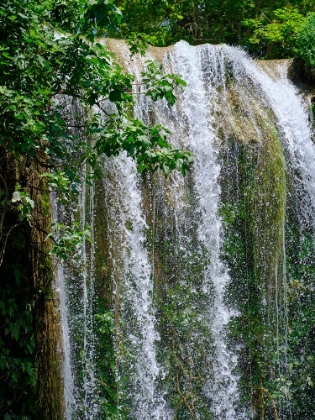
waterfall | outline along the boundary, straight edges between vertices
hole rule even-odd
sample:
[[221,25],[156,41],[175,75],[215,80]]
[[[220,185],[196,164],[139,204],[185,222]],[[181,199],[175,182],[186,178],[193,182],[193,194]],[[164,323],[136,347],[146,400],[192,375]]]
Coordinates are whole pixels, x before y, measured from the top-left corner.
[[233,64],[233,73],[235,78],[240,82],[247,76],[261,92],[277,117],[278,122],[284,141],[286,147],[290,155],[290,163],[298,172],[300,179],[295,177],[296,188],[307,191],[303,200],[307,200],[301,209],[302,214],[305,219],[314,219],[315,179],[315,168],[313,163],[315,158],[315,150],[312,140],[312,136],[308,112],[301,96],[298,95],[298,91],[288,79],[286,76],[286,68],[284,63],[278,65],[279,78],[272,78],[249,60],[243,51],[237,49],[226,47],[227,53]]
[[157,395],[156,390],[156,380],[160,373],[160,368],[156,359],[155,343],[159,338],[155,326],[154,308],[152,303],[153,295],[153,275],[152,262],[145,247],[145,234],[147,226],[142,213],[141,194],[138,184],[137,173],[135,163],[129,158],[123,154],[117,159],[110,159],[105,165],[105,172],[104,187],[106,199],[105,204],[108,209],[108,236],[110,252],[113,259],[113,281],[115,285],[114,299],[115,299],[117,371],[118,380],[121,384],[119,388],[119,398],[122,403],[128,404],[131,417],[141,420],[149,419],[165,419],[163,395]]
[[[167,179],[160,173],[140,175],[133,160],[125,154],[103,160],[103,178],[90,185],[82,182],[80,197],[71,209],[54,206],[55,219],[62,221],[77,220],[83,232],[90,225],[93,243],[84,238],[81,251],[76,255],[74,266],[65,261],[57,270],[64,346],[64,376],[67,419],[185,420],[189,419],[211,420],[280,419],[307,418],[312,409],[312,328],[305,315],[312,308],[315,252],[314,240],[315,226],[315,150],[306,103],[286,76],[284,64],[279,64],[276,74],[269,74],[237,48],[206,45],[193,47],[182,41],[164,50],[150,49],[145,58],[131,57],[125,45],[118,41],[114,48],[136,79],[134,115],[148,124],[161,123],[173,133],[168,137],[173,146],[192,151],[194,159],[192,170],[185,178],[175,171]],[[177,73],[187,82],[187,88],[177,91],[178,101],[170,109],[164,100],[154,101],[142,94],[141,77],[146,58],[161,60],[165,72]],[[294,366],[306,376],[308,385],[302,384],[294,377]],[[301,324],[309,332],[301,338]],[[307,396],[304,402],[300,392],[305,388]]]
[[[93,232],[94,230],[94,185],[87,186],[83,183],[79,206],[81,210],[81,224],[83,233],[86,229],[86,225],[88,220],[92,234],[92,240],[89,254],[87,248],[87,240],[83,236],[82,253],[82,260],[83,264],[82,275],[83,307],[83,352],[81,358],[81,362],[83,369],[83,394],[82,409],[85,419],[93,419],[98,417],[99,409],[97,405],[97,383],[94,360],[95,356],[95,341],[96,337],[94,332],[93,323],[94,318],[93,309],[93,301],[95,297],[94,284],[94,253],[95,253]],[[87,201],[88,203],[88,212],[89,218],[87,218],[86,211]],[[83,171],[87,171],[86,166]],[[87,197],[87,187],[89,195]]]
[[[75,411],[74,384],[71,369],[71,351],[69,338],[70,338],[69,330],[68,307],[68,300],[66,294],[65,278],[64,273],[64,268],[62,264],[58,264],[57,270],[56,281],[57,291],[60,297],[60,301],[59,306],[62,329],[63,355],[64,355],[63,368],[64,387],[65,403],[66,401],[65,414],[66,420],[71,420],[73,411]],[[57,199],[55,194],[52,194],[53,212],[53,217],[54,223],[57,223],[58,217]]]
[[[95,250],[93,240],[90,245],[87,238],[83,235],[82,248],[76,253],[72,262],[60,261],[57,268],[57,282],[60,298],[60,311],[64,348],[63,374],[64,378],[65,402],[65,416],[67,420],[75,419],[96,419],[99,415],[98,383],[95,370],[95,353],[96,337],[94,329],[94,304],[95,299],[94,280],[94,256]],[[94,207],[93,200],[94,192],[93,185],[88,185],[82,180],[82,186],[77,205],[80,213],[80,228],[83,233],[89,224],[92,233],[94,229]],[[60,223],[74,218],[73,210],[64,205],[58,204],[58,200],[54,197],[54,219]]]
[[206,383],[206,394],[213,394],[212,409],[216,419],[241,418],[236,413],[234,405],[238,398],[237,389],[237,378],[233,372],[236,365],[236,357],[227,348],[224,330],[233,313],[224,303],[225,288],[230,280],[227,268],[222,262],[220,257],[221,239],[221,223],[219,215],[220,188],[218,180],[220,172],[220,166],[218,162],[218,150],[216,146],[218,139],[215,127],[215,116],[213,110],[208,106],[208,101],[215,102],[218,94],[218,88],[224,85],[224,58],[221,50],[211,46],[194,49],[187,44],[182,42],[175,46],[174,54],[170,58],[174,72],[179,73],[188,83],[180,101],[180,111],[176,116],[177,124],[180,125],[182,119],[186,120],[188,135],[183,147],[192,151],[195,157],[194,174],[195,192],[198,198],[198,205],[195,211],[200,214],[198,230],[198,238],[205,248],[211,261],[205,271],[202,286],[210,304],[211,293],[215,294],[213,305],[208,311],[205,322],[213,334],[216,356],[214,362],[214,383]]

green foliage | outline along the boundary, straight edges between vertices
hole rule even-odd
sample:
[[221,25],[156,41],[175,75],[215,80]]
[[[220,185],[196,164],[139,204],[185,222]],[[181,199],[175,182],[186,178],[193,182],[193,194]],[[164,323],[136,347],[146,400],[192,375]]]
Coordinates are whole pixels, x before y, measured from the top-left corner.
[[177,149],[173,149],[167,141],[166,134],[171,133],[165,127],[158,125],[148,128],[142,121],[135,119],[130,120],[123,119],[119,120],[115,119],[109,120],[106,132],[101,133],[95,145],[98,154],[117,155],[121,150],[125,150],[129,156],[135,158],[138,164],[138,168],[139,172],[162,170],[167,176],[172,169],[177,169],[184,175],[192,162],[192,158],[190,152],[183,152]]
[[65,171],[61,171],[57,169],[52,173],[45,172],[40,176],[47,179],[47,183],[54,191],[58,191],[58,197],[62,204],[66,204],[70,197],[69,197],[71,192],[76,191],[76,184],[72,185]]
[[151,97],[155,102],[159,99],[165,98],[169,106],[174,105],[176,101],[175,95],[173,91],[175,86],[185,87],[187,83],[178,76],[179,75],[173,74],[163,75],[162,72],[161,66],[158,65],[151,60],[146,60],[146,72],[142,73],[143,78],[143,82],[147,90],[146,95]]
[[[59,170],[60,160],[69,158],[69,146],[72,146],[71,153],[80,152],[82,165],[88,157],[90,164],[95,163],[96,157],[92,159],[89,151],[82,150],[87,147],[78,137],[101,134],[94,151],[100,154],[115,155],[122,149],[128,150],[130,155],[139,157],[139,163],[145,160],[147,169],[159,162],[162,166],[164,155],[166,163],[175,168],[187,170],[191,160],[188,152],[181,155],[179,149],[173,152],[166,139],[166,131],[160,126],[150,128],[138,121],[132,120],[128,121],[128,116],[123,112],[123,108],[133,101],[131,90],[133,78],[113,61],[113,56],[101,43],[90,44],[83,40],[82,35],[92,41],[100,31],[105,35],[109,30],[111,25],[119,21],[120,12],[111,1],[73,1],[66,3],[62,1],[28,2],[24,4],[14,0],[5,0],[0,7],[1,31],[0,95],[1,107],[0,119],[2,126],[0,144],[16,159],[42,159],[41,163],[52,165],[53,171],[40,175],[48,179],[48,184],[53,188],[57,188],[62,194],[66,194],[72,180],[79,181],[75,173],[70,173],[68,166],[65,170]],[[154,64],[150,63],[148,70],[154,72],[153,76],[147,75],[148,94],[156,100],[165,96],[170,104],[174,104],[175,98],[173,91],[174,86],[185,83],[175,75],[163,76]],[[54,100],[57,94],[76,98],[91,111],[91,107],[97,107],[99,112],[94,113],[92,119],[81,119],[82,126],[72,126],[64,113],[63,106]],[[17,187],[12,202],[19,204],[18,210],[26,217],[34,206],[26,191]],[[107,100],[112,102],[116,107],[107,122],[103,115],[104,110],[101,103]],[[157,160],[158,148],[168,149],[168,153],[162,152]],[[150,161],[148,152],[150,147],[154,148],[153,157]],[[158,86],[154,86],[154,77],[157,77]],[[115,144],[111,145],[111,137],[115,137]],[[78,135],[73,129],[81,130]],[[142,153],[147,153],[147,157],[142,157]],[[71,29],[72,33],[63,33]],[[129,133],[126,137],[123,129]],[[169,163],[174,158],[174,164]]]
[[73,222],[72,226],[63,225],[65,224],[59,223],[53,224],[52,228],[52,232],[47,236],[47,239],[52,236],[54,237],[54,246],[50,252],[62,261],[67,260],[70,256],[75,257],[75,255],[82,247],[83,241],[86,240],[89,242],[92,242],[91,234],[88,226],[83,232],[79,222]]
[[[106,99],[115,104],[117,111],[113,115],[119,115],[125,105],[132,101],[131,83],[134,78],[113,62],[113,56],[102,44],[88,44],[80,35],[85,35],[92,42],[99,27],[106,27],[112,23],[104,18],[109,14],[108,9],[115,10],[111,2],[81,2],[81,27],[75,27],[80,34],[62,34],[62,29],[69,29],[69,22],[63,27],[64,21],[54,20],[56,11],[49,2],[45,4],[47,8],[45,12],[35,1],[30,2],[29,7],[20,9],[20,3],[7,0],[0,8],[3,27],[2,59],[1,63],[0,82],[1,119],[5,128],[0,137],[0,143],[4,145],[17,156],[24,154],[34,156],[37,148],[46,152],[49,159],[65,157],[66,152],[65,145],[74,139],[69,122],[64,118],[62,107],[56,105],[53,99],[55,95],[61,94],[78,98],[82,104],[90,108],[96,106],[99,110],[96,115],[101,116],[103,109],[100,102]],[[155,92],[155,99],[166,96],[170,103],[174,103],[175,97],[169,95],[172,91],[171,80],[177,84],[181,83],[177,77],[173,76],[168,79],[155,71],[154,75],[159,75],[157,82],[161,87],[154,91],[154,77],[150,77],[150,92]],[[100,127],[106,132],[107,126],[104,118],[99,118]],[[82,120],[82,123],[89,133],[89,122]],[[11,135],[9,143],[6,134],[9,128]],[[55,36],[55,30],[59,30],[60,35]],[[151,63],[150,71],[155,68]],[[41,30],[45,25],[45,31]]]
[[315,13],[310,13],[306,19],[300,31],[297,41],[298,55],[304,60],[306,64],[315,69]]
[[[3,0],[0,6],[0,163],[5,162],[0,181],[0,226],[1,272],[0,301],[5,321],[5,329],[0,331],[2,353],[1,377],[9,384],[3,400],[8,402],[1,406],[1,416],[28,415],[33,413],[31,406],[35,398],[34,371],[36,366],[34,344],[29,352],[26,342],[33,343],[33,329],[45,304],[35,279],[41,274],[24,271],[21,288],[26,294],[15,293],[17,288],[13,273],[19,266],[19,241],[24,238],[26,246],[46,255],[50,250],[50,239],[54,240],[53,255],[64,260],[77,253],[83,239],[90,240],[88,229],[82,228],[76,223],[69,227],[67,223],[54,225],[52,232],[46,232],[45,220],[50,217],[46,196],[49,188],[59,193],[59,198],[64,204],[80,190],[78,186],[85,176],[90,182],[99,172],[101,155],[113,156],[124,150],[137,161],[140,171],[161,169],[166,175],[175,168],[184,174],[192,162],[190,153],[172,149],[167,140],[168,131],[161,126],[149,127],[141,121],[130,118],[130,110],[134,102],[132,91],[134,77],[115,62],[115,57],[102,42],[94,42],[97,37],[106,36],[121,24],[122,14],[112,0],[26,0]],[[154,71],[154,76],[147,75],[147,93],[155,100],[165,98],[171,106],[175,102],[174,88],[185,83],[175,75],[165,75],[151,62],[148,71]],[[43,257],[33,270],[50,270],[48,260]],[[42,249],[35,243],[40,234],[47,237]],[[51,300],[51,284],[45,284],[45,288]],[[28,256],[23,254],[23,265],[29,266]],[[20,349],[11,357],[11,347]],[[73,116],[68,110],[70,106],[77,113]],[[47,356],[38,352],[39,359]],[[46,405],[55,398],[51,395]],[[7,376],[2,373],[6,368]]]
[[[93,173],[100,154],[117,155],[120,150],[125,150],[138,161],[140,171],[161,168],[167,173],[175,168],[185,174],[192,161],[189,153],[172,149],[165,136],[166,131],[161,126],[147,127],[141,122],[130,119],[124,111],[134,101],[131,93],[133,77],[115,63],[113,55],[100,43],[87,43],[82,35],[92,42],[96,35],[107,33],[120,18],[120,13],[111,1],[73,1],[66,5],[61,1],[29,1],[26,5],[14,0],[7,0],[0,5],[1,37],[0,96],[0,122],[3,128],[0,135],[0,145],[18,161],[21,157],[39,160],[52,169],[45,174],[51,187],[58,188],[64,198],[69,186],[74,191],[84,164],[87,159]],[[164,76],[154,64],[150,62],[146,76],[147,94],[155,100],[165,97],[170,105],[175,103],[174,86],[185,84],[177,75]],[[60,101],[60,96],[77,99],[84,108],[81,118],[73,124]],[[16,191],[14,198],[22,217],[30,218],[32,204],[24,193]],[[105,101],[114,105],[108,119],[104,117],[108,112],[105,108]],[[92,135],[96,146],[91,149],[91,145],[81,139]],[[81,154],[80,168],[70,156]],[[92,114],[92,118],[85,118],[83,114]]]
[[99,355],[99,360],[98,379],[101,385],[101,392],[100,401],[102,412],[107,420],[115,420],[121,418],[121,407],[117,407],[117,386],[116,382],[117,380],[115,348],[114,343],[115,328],[114,323],[114,316],[112,312],[104,310],[104,302],[101,300],[98,305],[98,312],[95,317],[96,329],[99,339],[99,347],[102,351]]
[[17,184],[14,192],[13,193],[11,201],[12,203],[17,204],[17,208],[18,216],[19,220],[22,221],[25,219],[29,222],[31,222],[32,216],[31,217],[32,211],[34,207],[34,202],[30,197],[28,191],[24,189],[21,189],[21,185]]
[[288,305],[289,327],[288,350],[288,360],[290,372],[290,389],[292,405],[292,409],[297,417],[311,417],[313,413],[313,404],[315,392],[314,386],[315,382],[314,355],[315,337],[314,322],[315,310],[313,285],[315,280],[314,270],[315,264],[315,255],[314,238],[313,234],[306,232],[302,233],[297,220],[291,212],[290,219],[290,225],[287,233],[288,239],[287,254],[288,276]]
[[27,256],[27,250],[25,242],[25,226],[21,226],[18,230],[14,231],[8,241],[6,264],[0,267],[1,286],[0,291],[0,316],[1,320],[0,331],[0,380],[2,385],[0,389],[0,416],[14,419],[23,417],[30,419],[34,417],[35,409],[36,368],[35,357],[35,343],[32,325],[33,317],[32,311],[35,303],[35,298],[30,300],[31,293],[28,281]]
[[132,54],[136,54],[140,52],[141,56],[144,56],[148,46],[148,44],[155,45],[157,41],[157,40],[156,36],[151,36],[144,33],[134,32],[130,32],[128,35],[127,42],[130,50]]
[[259,18],[251,19],[245,19],[243,22],[244,26],[252,30],[252,34],[248,39],[249,45],[257,45],[260,49],[265,45],[267,58],[271,58],[275,57],[279,58],[292,56],[296,54],[296,41],[299,33],[304,22],[305,18],[299,11],[297,8],[289,6],[277,9],[273,11],[273,17],[272,21],[265,15],[260,16]]
[[[225,43],[244,46],[247,51],[256,56],[274,58],[291,57],[297,53],[296,41],[304,20],[308,13],[315,11],[314,1],[310,0],[294,0],[290,2],[283,0],[268,1],[264,0],[257,2],[250,0],[242,0],[238,1],[230,0],[178,0],[170,2],[162,0],[151,0],[147,1],[137,0],[128,1],[120,0],[116,3],[124,12],[120,23],[110,35],[130,38],[130,42],[141,50],[142,39],[154,45],[165,46],[176,42],[182,39],[195,44],[206,43]],[[136,32],[141,33],[141,40],[137,39]]]

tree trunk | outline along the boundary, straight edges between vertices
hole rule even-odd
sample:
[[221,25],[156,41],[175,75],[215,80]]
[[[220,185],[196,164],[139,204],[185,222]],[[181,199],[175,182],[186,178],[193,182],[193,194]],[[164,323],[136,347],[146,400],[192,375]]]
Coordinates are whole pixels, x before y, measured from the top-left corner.
[[46,181],[40,176],[45,170],[36,162],[27,176],[30,187],[30,195],[35,204],[32,216],[30,235],[30,259],[33,287],[35,299],[35,335],[37,354],[36,352],[38,366],[37,377],[37,407],[36,419],[41,420],[60,420],[64,418],[63,381],[61,373],[61,362],[62,352],[59,314],[57,309],[58,305],[56,293],[54,286],[54,274],[52,257],[49,253],[52,247],[51,241],[46,239],[51,227],[51,207],[49,190]]

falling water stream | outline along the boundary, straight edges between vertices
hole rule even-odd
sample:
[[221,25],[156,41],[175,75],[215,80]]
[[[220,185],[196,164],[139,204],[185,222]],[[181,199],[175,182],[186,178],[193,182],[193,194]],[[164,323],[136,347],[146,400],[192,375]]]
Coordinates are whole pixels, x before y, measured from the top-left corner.
[[206,381],[207,393],[213,395],[212,409],[217,419],[242,418],[236,414],[234,405],[238,397],[237,390],[237,378],[233,373],[236,363],[236,357],[227,348],[224,336],[224,328],[228,323],[232,313],[224,304],[224,298],[225,288],[229,281],[229,276],[226,268],[220,259],[221,237],[221,222],[218,213],[219,209],[220,189],[218,179],[220,171],[216,146],[218,139],[216,131],[214,110],[208,105],[208,101],[215,103],[218,92],[218,87],[224,87],[224,57],[221,51],[212,46],[202,47],[193,50],[188,44],[183,42],[176,45],[174,53],[170,58],[173,71],[189,82],[183,94],[179,105],[180,109],[176,116],[177,124],[180,125],[182,120],[186,121],[188,135],[183,147],[192,151],[195,157],[194,176],[195,191],[198,198],[198,207],[194,210],[201,214],[198,229],[198,237],[210,256],[210,263],[205,271],[202,286],[211,303],[210,297],[211,293],[215,294],[213,305],[209,307],[205,322],[213,335],[216,352],[216,359],[214,363],[214,373],[215,379],[213,383]]
[[155,342],[160,338],[155,328],[155,319],[152,301],[153,297],[153,290],[152,263],[145,248],[145,233],[147,228],[141,205],[141,192],[139,188],[135,163],[123,154],[117,159],[110,159],[105,165],[105,173],[114,174],[108,177],[105,174],[104,185],[106,200],[105,204],[109,210],[108,222],[109,226],[109,245],[114,267],[112,276],[115,286],[115,309],[119,312],[116,331],[117,375],[123,384],[120,389],[120,398],[129,404],[131,416],[140,420],[165,418],[163,395],[156,394],[156,381],[161,369],[156,359]]
[[[83,185],[78,205],[82,230],[89,224],[96,239],[101,228],[105,231],[106,262],[104,270],[113,292],[106,310],[111,312],[114,322],[113,344],[115,355],[115,395],[118,412],[127,420],[184,420],[188,419],[243,420],[256,417],[262,409],[256,401],[268,405],[266,418],[292,419],[289,364],[289,303],[290,259],[287,255],[293,244],[287,240],[296,219],[303,239],[315,226],[315,150],[306,106],[285,74],[285,68],[279,64],[277,75],[271,76],[237,48],[206,45],[193,47],[182,41],[160,54],[151,49],[145,59],[130,57],[128,50],[118,42],[116,48],[139,84],[146,59],[163,56],[164,71],[180,74],[187,84],[186,89],[177,92],[178,102],[170,109],[162,99],[155,103],[136,90],[135,116],[149,123],[161,123],[171,130],[170,140],[174,146],[192,151],[194,158],[193,168],[185,179],[175,172],[166,179],[160,174],[139,176],[134,161],[122,153],[118,157],[105,159],[103,179],[98,186]],[[74,274],[70,264],[59,265],[58,272],[61,315],[63,325],[66,419],[105,419],[101,406],[101,386],[97,361],[103,356],[98,333],[95,328],[96,274],[100,245],[89,245],[85,239],[80,256],[82,268],[79,274]],[[250,340],[255,327],[247,317],[253,300],[260,305],[259,321],[268,333],[257,339],[261,346],[269,346],[269,369],[264,377],[254,373],[256,367]],[[243,236],[246,244],[238,257],[235,250]],[[55,218],[65,218],[64,211],[55,209]],[[100,210],[105,221],[103,228],[97,221]],[[238,338],[232,325],[237,325],[242,332]],[[243,217],[252,208],[250,223]],[[263,174],[265,169],[271,173],[272,182]],[[271,212],[271,216],[260,216],[260,211]],[[278,153],[272,165],[267,164]],[[93,202],[99,193],[98,204]]]

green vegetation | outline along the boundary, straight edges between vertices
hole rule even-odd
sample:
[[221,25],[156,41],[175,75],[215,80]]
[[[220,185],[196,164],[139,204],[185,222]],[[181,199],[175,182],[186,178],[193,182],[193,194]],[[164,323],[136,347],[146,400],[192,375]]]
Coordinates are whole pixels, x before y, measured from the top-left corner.
[[[121,14],[112,1],[88,1],[74,0],[66,3],[58,0],[36,1],[4,0],[0,6],[1,57],[0,62],[0,182],[1,262],[0,266],[1,290],[1,356],[0,375],[5,384],[5,393],[1,395],[0,415],[9,418],[20,415],[60,420],[63,408],[62,391],[57,340],[59,335],[52,287],[53,269],[51,253],[65,259],[71,250],[75,250],[86,233],[77,226],[57,225],[52,229],[49,189],[59,190],[64,203],[77,193],[79,180],[88,162],[93,178],[97,173],[99,155],[116,155],[123,149],[138,162],[139,171],[162,169],[165,174],[176,168],[184,174],[192,161],[190,153],[172,149],[166,139],[167,131],[161,126],[147,127],[143,122],[129,117],[128,109],[133,102],[132,89],[133,77],[115,63],[115,58],[104,45],[93,41],[96,36],[107,35],[112,26],[119,24]],[[164,96],[171,106],[175,100],[173,88],[185,84],[177,75],[163,75],[155,63],[148,63],[149,70],[145,79],[146,93],[156,100]],[[66,103],[72,104],[80,118],[74,118],[67,112]],[[95,142],[85,141],[92,136]],[[112,105],[106,109],[106,101]]]
[[[166,176],[174,169],[185,175],[192,161],[191,153],[172,148],[167,139],[169,131],[161,125],[147,126],[143,121],[131,117],[133,76],[116,63],[114,56],[98,38],[110,36],[128,38],[132,52],[144,51],[146,44],[165,46],[183,39],[195,44],[224,42],[244,47],[253,56],[264,58],[300,57],[310,68],[315,68],[315,6],[312,0],[279,1],[189,0],[130,0],[2,0],[0,7],[0,173],[0,377],[0,416],[9,419],[31,419],[60,420],[64,409],[58,349],[59,326],[52,281],[54,273],[53,256],[64,260],[81,245],[82,237],[89,238],[88,229],[82,229],[77,222],[52,225],[49,190],[57,191],[64,205],[77,196],[82,176],[92,183],[99,176],[101,155],[116,156],[123,150],[136,161],[140,172],[161,170]],[[244,395],[252,392],[254,405],[261,418],[276,412],[288,397],[287,386],[291,380],[292,408],[297,416],[309,416],[312,410],[314,376],[313,361],[314,331],[312,320],[314,316],[313,291],[314,251],[310,237],[312,229],[299,235],[293,215],[286,233],[291,241],[288,250],[290,335],[288,339],[288,373],[293,366],[299,372],[294,379],[274,374],[275,358],[279,357],[273,335],[267,330],[272,317],[270,311],[260,318],[260,307],[270,292],[268,283],[282,255],[285,179],[277,132],[271,124],[262,155],[267,159],[258,162],[256,143],[238,156],[242,174],[242,199],[233,209],[231,197],[227,197],[222,213],[226,223],[226,258],[237,281],[232,286],[232,295],[248,287],[248,297],[238,302],[241,315],[232,326],[232,331],[241,331],[250,363],[243,367]],[[179,267],[182,282],[175,282],[170,268],[173,260],[180,260],[179,244],[169,245],[174,232],[167,232],[164,248],[156,250],[160,263],[157,279],[157,296],[160,303],[160,332],[167,347],[171,375],[168,384],[180,420],[197,416],[194,406],[198,404],[200,418],[210,418],[200,384],[209,379],[201,368],[204,355],[200,350],[187,354],[187,343],[198,349],[200,339],[208,334],[192,311],[204,298],[198,279],[207,262],[204,252],[195,242],[196,252],[190,251],[191,268]],[[101,379],[104,385],[101,394],[104,414],[109,418],[117,416],[112,315],[110,311],[110,290],[108,270],[104,261],[96,261],[100,295],[96,326],[102,338]],[[170,107],[176,102],[175,91],[186,85],[177,74],[166,75],[156,63],[148,61],[143,77],[145,93],[155,101],[164,98]],[[188,320],[200,334],[183,341],[180,334]],[[277,394],[276,381],[283,381],[281,393]],[[66,110],[68,104],[77,111],[75,117]],[[107,239],[101,238],[95,242],[100,249]],[[271,198],[268,193],[276,185],[277,194]],[[211,339],[209,335],[206,348],[211,355]],[[267,242],[270,246],[268,253],[260,253]],[[307,404],[300,408],[303,395],[307,395]],[[246,382],[249,374],[252,379],[250,391]],[[198,366],[188,365],[192,355]],[[284,329],[279,336],[280,341],[285,339]],[[261,185],[254,183],[259,173]],[[246,262],[249,271],[241,271]],[[182,307],[174,305],[181,298]],[[268,349],[262,354],[262,345]]]
[[[185,187],[188,200],[186,212],[191,216],[191,225],[186,227],[176,225],[172,214],[174,210],[172,205],[168,206],[169,215],[165,219],[165,212],[157,210],[154,232],[149,241],[149,245],[154,244],[155,274],[155,297],[159,326],[160,340],[157,344],[159,362],[166,367],[167,375],[161,379],[162,390],[168,390],[168,400],[174,412],[174,420],[190,420],[194,419],[211,420],[213,416],[210,409],[211,405],[211,396],[206,393],[206,387],[213,379],[212,359],[214,354],[213,339],[208,325],[209,307],[213,302],[213,297],[210,290],[211,286],[205,286],[203,282],[204,274],[209,264],[209,254],[203,245],[197,240],[197,221],[194,217],[194,212],[196,208],[196,198],[193,190],[193,186],[188,179]],[[166,202],[170,199],[160,195],[158,199]],[[182,232],[183,237],[177,234],[178,230]]]
[[[300,55],[301,42],[297,42],[298,37],[305,31],[312,36],[313,41],[310,47],[314,48],[314,34],[311,35],[311,12],[315,11],[313,0],[306,1],[296,0],[289,2],[285,0],[277,0],[272,2],[265,0],[257,2],[250,0],[235,1],[231,0],[220,1],[216,0],[178,0],[170,2],[163,0],[151,0],[147,1],[137,0],[128,1],[118,0],[117,5],[122,8],[123,14],[121,21],[110,33],[114,36],[119,36],[130,39],[131,44],[141,46],[142,41],[147,41],[153,45],[164,46],[183,39],[194,44],[207,43],[227,43],[231,45],[240,45],[255,56],[271,58],[286,58]],[[304,22],[309,22],[308,29]]]
[[289,163],[284,164],[286,147],[280,143],[279,136],[273,123],[274,117],[260,109],[259,129],[263,134],[263,142],[249,141],[245,144],[235,133],[226,139],[226,148],[222,148],[222,164],[229,172],[222,180],[223,192],[221,214],[224,225],[224,258],[229,267],[232,280],[225,298],[239,311],[230,324],[230,341],[239,345],[239,368],[242,399],[245,406],[252,405],[255,420],[291,418],[312,418],[313,412],[315,370],[313,361],[314,343],[314,295],[313,291],[314,277],[314,229],[311,223],[300,219],[299,213],[305,199],[303,187],[299,190],[292,185],[293,173]]
[[291,57],[297,53],[296,44],[297,37],[301,30],[301,28],[305,18],[300,12],[298,8],[287,5],[286,7],[280,8],[273,11],[272,19],[264,14],[258,18],[244,20],[244,25],[251,31],[251,35],[248,39],[249,48],[254,51],[258,47],[262,52],[265,51],[266,58],[274,58]]
[[306,64],[315,69],[315,50],[314,46],[315,32],[315,13],[311,13],[305,20],[298,37],[297,42],[298,53],[301,58],[306,62]]
[[283,256],[283,227],[285,212],[285,194],[286,184],[282,149],[277,131],[273,121],[274,117],[265,109],[256,110],[261,141],[240,142],[237,138],[231,136],[227,141],[226,156],[235,155],[231,163],[221,162],[231,170],[229,178],[223,178],[224,186],[223,206],[221,212],[225,228],[224,256],[230,270],[232,282],[227,293],[227,300],[240,312],[232,321],[230,327],[231,341],[240,345],[241,350],[239,355],[242,397],[246,406],[251,403],[256,419],[277,419],[279,409],[278,405],[283,395],[278,394],[279,369],[277,362],[279,356],[279,335],[277,314],[279,303],[283,296],[282,285],[281,261]]

